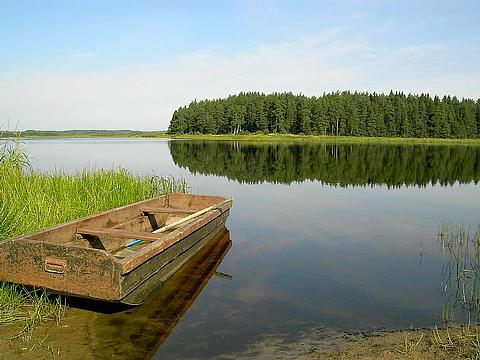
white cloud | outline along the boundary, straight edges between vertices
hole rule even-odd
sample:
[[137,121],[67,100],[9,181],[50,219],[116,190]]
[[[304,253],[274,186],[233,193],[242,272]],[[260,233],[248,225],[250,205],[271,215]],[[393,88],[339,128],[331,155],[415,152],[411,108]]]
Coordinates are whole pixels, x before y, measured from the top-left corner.
[[189,102],[195,98],[200,99],[225,96],[242,91],[291,91],[309,94],[346,87],[351,79],[357,79],[361,76],[355,68],[336,64],[337,57],[356,50],[355,44],[344,43],[324,44],[322,38],[314,39],[310,38],[294,43],[285,43],[272,46],[263,46],[252,50],[224,56],[211,50],[180,57],[176,63],[165,63],[147,67],[130,69],[112,69],[100,72],[88,71],[72,71],[33,73],[4,76],[0,78],[0,98],[3,105],[0,110],[0,118],[19,122],[21,128],[61,129],[70,128],[117,128],[166,129],[172,113],[176,108]]
[[56,58],[69,60],[74,61],[80,61],[90,59],[96,57],[97,54],[94,52],[80,52],[78,53],[72,53],[60,55],[56,56],[58,57]]
[[434,54],[440,52],[444,52],[448,49],[445,45],[441,44],[429,44],[427,45],[412,45],[396,49],[393,53],[394,56],[414,57],[418,58]]
[[79,53],[71,54],[70,57],[74,59],[83,59],[95,57],[97,55],[93,52],[86,52],[84,53]]
[[[299,41],[259,47],[252,50],[225,55],[213,49],[178,57],[175,62],[165,62],[143,67],[114,68],[103,71],[57,71],[0,75],[0,121],[18,122],[20,129],[33,128],[44,129],[98,128],[167,129],[172,112],[178,107],[187,104],[194,99],[217,98],[244,91],[289,91],[311,95],[318,95],[324,92],[346,89],[387,92],[391,89],[416,92],[445,93],[468,97],[479,96],[480,74],[451,75],[428,79],[382,70],[382,78],[378,78],[381,63],[370,63],[368,58],[372,49],[362,42],[333,40],[335,31],[316,37],[306,38]],[[411,49],[404,52],[442,51],[441,45],[434,45],[422,50]]]
[[365,11],[361,11],[359,12],[355,12],[349,15],[348,18],[354,20],[362,19],[362,18],[366,17],[368,13]]

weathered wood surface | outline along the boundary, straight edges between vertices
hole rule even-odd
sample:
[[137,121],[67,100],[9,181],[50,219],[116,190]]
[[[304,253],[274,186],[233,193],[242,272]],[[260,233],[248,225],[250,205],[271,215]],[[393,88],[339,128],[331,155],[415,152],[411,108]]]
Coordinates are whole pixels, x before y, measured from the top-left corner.
[[[78,296],[115,301],[122,297],[120,290],[121,267],[115,260],[111,254],[103,250],[75,247],[68,247],[57,244],[42,243],[37,241],[25,240],[27,241],[8,241],[0,243],[0,279],[3,280],[36,287],[47,288],[60,293],[71,294]],[[52,263],[64,263],[62,271],[50,272]]]
[[210,211],[215,210],[220,210],[222,213],[222,207],[227,204],[232,202],[231,198],[224,200],[224,201],[208,207],[198,211],[190,215],[175,222],[153,231],[153,233],[160,233],[176,227],[182,224],[202,215]]
[[164,208],[159,208],[147,207],[142,209],[143,214],[144,213],[149,213],[156,214],[154,213],[181,214],[193,214],[198,211],[196,210],[182,209],[177,209],[168,207]]
[[225,213],[227,217],[231,206],[231,201],[223,203],[222,207],[214,211],[210,211],[195,218],[193,222],[184,227],[179,227],[170,233],[160,242],[153,243],[145,247],[130,257],[121,260],[123,267],[124,273],[128,273],[146,261],[164,250],[168,247],[177,242],[182,241],[185,237],[201,228],[211,221],[218,217],[220,217]]
[[156,289],[174,273],[185,264],[218,233],[225,230],[224,222],[209,225],[203,232],[196,232],[185,239],[186,245],[183,241],[167,249],[166,252],[159,254],[143,266],[138,268],[127,275],[126,275],[121,283],[122,293],[126,295],[120,302],[131,305],[136,305],[140,304]]
[[[144,292],[151,287],[144,284],[146,280],[155,279],[163,280],[174,272],[192,256],[204,238],[224,224],[232,204],[223,197],[180,194],[172,194],[147,200],[63,224],[15,238],[0,241],[0,281],[10,281],[27,285],[46,288],[56,292],[85,297],[113,301],[120,301],[140,287],[139,291]],[[148,208],[183,209],[185,214],[193,212],[194,217],[174,226],[169,233],[152,233],[159,224],[164,224],[175,213],[161,213],[150,214],[154,219],[147,217],[143,210]],[[125,245],[125,239],[131,240],[137,239],[149,242],[137,251],[121,260],[113,255]],[[91,238],[96,238],[104,249],[94,248],[90,242]],[[219,203],[223,203],[212,210],[197,213]],[[90,239],[85,240],[81,239],[79,233]]]
[[145,232],[131,231],[127,231],[119,229],[111,228],[91,227],[87,227],[89,226],[77,229],[77,233],[83,235],[90,235],[100,237],[105,236],[110,237],[114,237],[124,239],[135,239],[147,241],[156,241],[166,236],[164,234],[160,234]]
[[[170,246],[150,259],[141,266],[124,275],[121,282],[122,292],[127,296],[121,301],[127,303],[134,304],[142,299],[142,289],[149,289],[167,278],[193,256],[205,244],[219,231],[224,228],[226,219],[228,215],[228,211],[207,224],[200,229],[187,236],[181,241]],[[130,295],[133,291],[136,294]]]

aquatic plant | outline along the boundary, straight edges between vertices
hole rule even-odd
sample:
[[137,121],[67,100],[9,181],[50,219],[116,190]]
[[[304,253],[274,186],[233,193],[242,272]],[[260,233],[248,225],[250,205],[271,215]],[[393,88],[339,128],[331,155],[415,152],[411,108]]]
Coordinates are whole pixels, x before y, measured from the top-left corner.
[[445,297],[445,302],[442,309],[442,317],[445,323],[449,323],[457,318],[467,320],[468,325],[477,324],[480,319],[480,224],[474,232],[468,225],[458,224],[444,223],[441,228],[438,234],[438,240],[445,260],[442,271],[442,291]]
[[21,329],[17,336],[28,337],[35,326],[44,322],[51,321],[60,322],[66,307],[62,302],[62,298],[58,295],[53,295],[42,289],[28,289],[20,285],[2,282],[0,282],[0,325],[15,323],[21,324]]

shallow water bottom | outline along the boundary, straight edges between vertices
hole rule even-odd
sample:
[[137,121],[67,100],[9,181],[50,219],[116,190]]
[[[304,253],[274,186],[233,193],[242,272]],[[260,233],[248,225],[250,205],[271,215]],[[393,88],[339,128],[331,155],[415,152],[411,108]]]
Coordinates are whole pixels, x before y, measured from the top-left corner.
[[[240,351],[218,354],[211,359],[300,359],[304,360],[319,359],[396,359],[465,359],[466,352],[475,350],[450,345],[450,338],[458,344],[466,338],[459,328],[454,329],[388,330],[361,332],[344,332],[324,327],[320,327],[299,333],[297,341],[290,341],[280,335],[267,335]],[[71,309],[65,323],[61,325],[46,324],[36,329],[26,341],[18,337],[11,339],[19,329],[14,326],[3,327],[1,331],[0,350],[0,358],[11,359],[56,359],[87,360],[112,358],[119,359],[151,359],[151,355],[128,343],[120,352],[118,346],[99,346],[91,330],[86,316],[77,317],[79,309]],[[195,359],[199,357],[176,357],[180,359]],[[92,314],[91,322],[95,323],[98,319]]]

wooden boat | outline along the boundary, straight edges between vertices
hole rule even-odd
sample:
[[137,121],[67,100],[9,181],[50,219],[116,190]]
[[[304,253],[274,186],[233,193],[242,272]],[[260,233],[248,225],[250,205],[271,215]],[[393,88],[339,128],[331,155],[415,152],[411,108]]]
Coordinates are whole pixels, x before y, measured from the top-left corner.
[[157,287],[184,264],[223,228],[233,201],[217,196],[206,196],[175,193],[129,205],[12,239],[7,239],[0,242],[0,280],[44,288],[63,294],[135,305],[142,303]]

